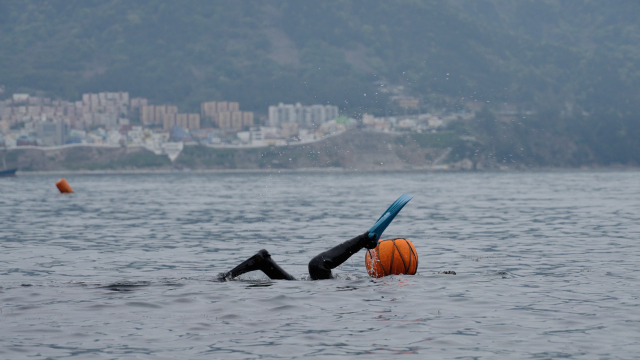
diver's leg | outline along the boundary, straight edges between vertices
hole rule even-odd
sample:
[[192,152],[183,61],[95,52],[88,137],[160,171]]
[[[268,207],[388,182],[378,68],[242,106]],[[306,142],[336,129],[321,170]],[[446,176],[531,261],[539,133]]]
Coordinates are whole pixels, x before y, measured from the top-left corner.
[[228,272],[223,275],[224,279],[230,279],[251,271],[262,270],[270,279],[277,280],[295,280],[295,278],[282,269],[271,257],[267,250],[263,249]]
[[327,279],[331,278],[331,269],[335,268],[343,263],[353,255],[363,248],[372,249],[376,247],[377,243],[376,239],[370,239],[367,232],[363,234],[342,243],[326,251],[319,254],[309,262],[309,273],[312,280]]

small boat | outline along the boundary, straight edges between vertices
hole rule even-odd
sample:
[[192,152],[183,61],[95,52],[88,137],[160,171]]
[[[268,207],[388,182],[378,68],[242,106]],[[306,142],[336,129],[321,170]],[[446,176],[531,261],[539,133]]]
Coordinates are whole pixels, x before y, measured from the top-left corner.
[[0,170],[0,177],[11,177],[16,176],[16,170],[17,172],[18,168],[12,168],[14,169],[10,169]]
[[4,170],[0,170],[0,177],[12,177],[16,176],[16,172],[18,168],[7,169],[6,166],[5,154],[6,152],[6,146],[3,150],[2,155],[2,169]]

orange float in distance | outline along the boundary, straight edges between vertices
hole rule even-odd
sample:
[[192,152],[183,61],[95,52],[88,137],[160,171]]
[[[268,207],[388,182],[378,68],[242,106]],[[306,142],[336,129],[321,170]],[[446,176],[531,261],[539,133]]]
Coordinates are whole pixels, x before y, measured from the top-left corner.
[[379,240],[377,247],[375,249],[367,250],[365,257],[365,262],[368,273],[372,277],[379,278],[390,275],[415,275],[418,265],[418,257],[414,245],[407,239],[398,238],[387,240]]
[[73,189],[72,189],[68,183],[65,178],[61,178],[56,184],[57,187],[61,193],[74,193]]

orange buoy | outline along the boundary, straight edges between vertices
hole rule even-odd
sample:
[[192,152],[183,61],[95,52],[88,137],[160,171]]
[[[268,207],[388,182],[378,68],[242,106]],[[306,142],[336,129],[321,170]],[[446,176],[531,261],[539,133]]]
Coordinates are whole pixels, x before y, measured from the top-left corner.
[[368,273],[372,277],[379,278],[390,275],[402,275],[400,274],[413,275],[416,273],[418,265],[418,257],[414,245],[407,239],[398,238],[389,240],[379,240],[377,247],[375,249],[367,250],[365,257],[365,262]]
[[56,184],[57,187],[61,193],[74,193],[73,189],[72,189],[68,183],[65,178],[61,178]]

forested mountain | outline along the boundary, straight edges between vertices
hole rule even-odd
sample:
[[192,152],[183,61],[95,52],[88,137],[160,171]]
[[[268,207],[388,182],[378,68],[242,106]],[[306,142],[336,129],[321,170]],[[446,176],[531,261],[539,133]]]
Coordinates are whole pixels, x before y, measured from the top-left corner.
[[[187,110],[197,110],[200,101],[222,99],[240,101],[244,109],[265,113],[268,105],[280,102],[330,103],[353,115],[365,112],[381,114],[388,110],[389,93],[380,92],[380,83],[402,86],[402,94],[420,97],[426,103],[451,106],[461,99],[476,99],[488,104],[509,103],[538,112],[524,121],[525,128],[559,134],[585,146],[586,158],[605,163],[640,163],[640,28],[640,2],[633,0],[600,1],[518,0],[342,0],[314,1],[302,0],[174,1],[0,0],[0,83],[6,87],[6,93],[43,91],[53,97],[76,99],[84,92],[123,90],[156,102],[172,102]],[[475,129],[489,135],[490,125]]]

